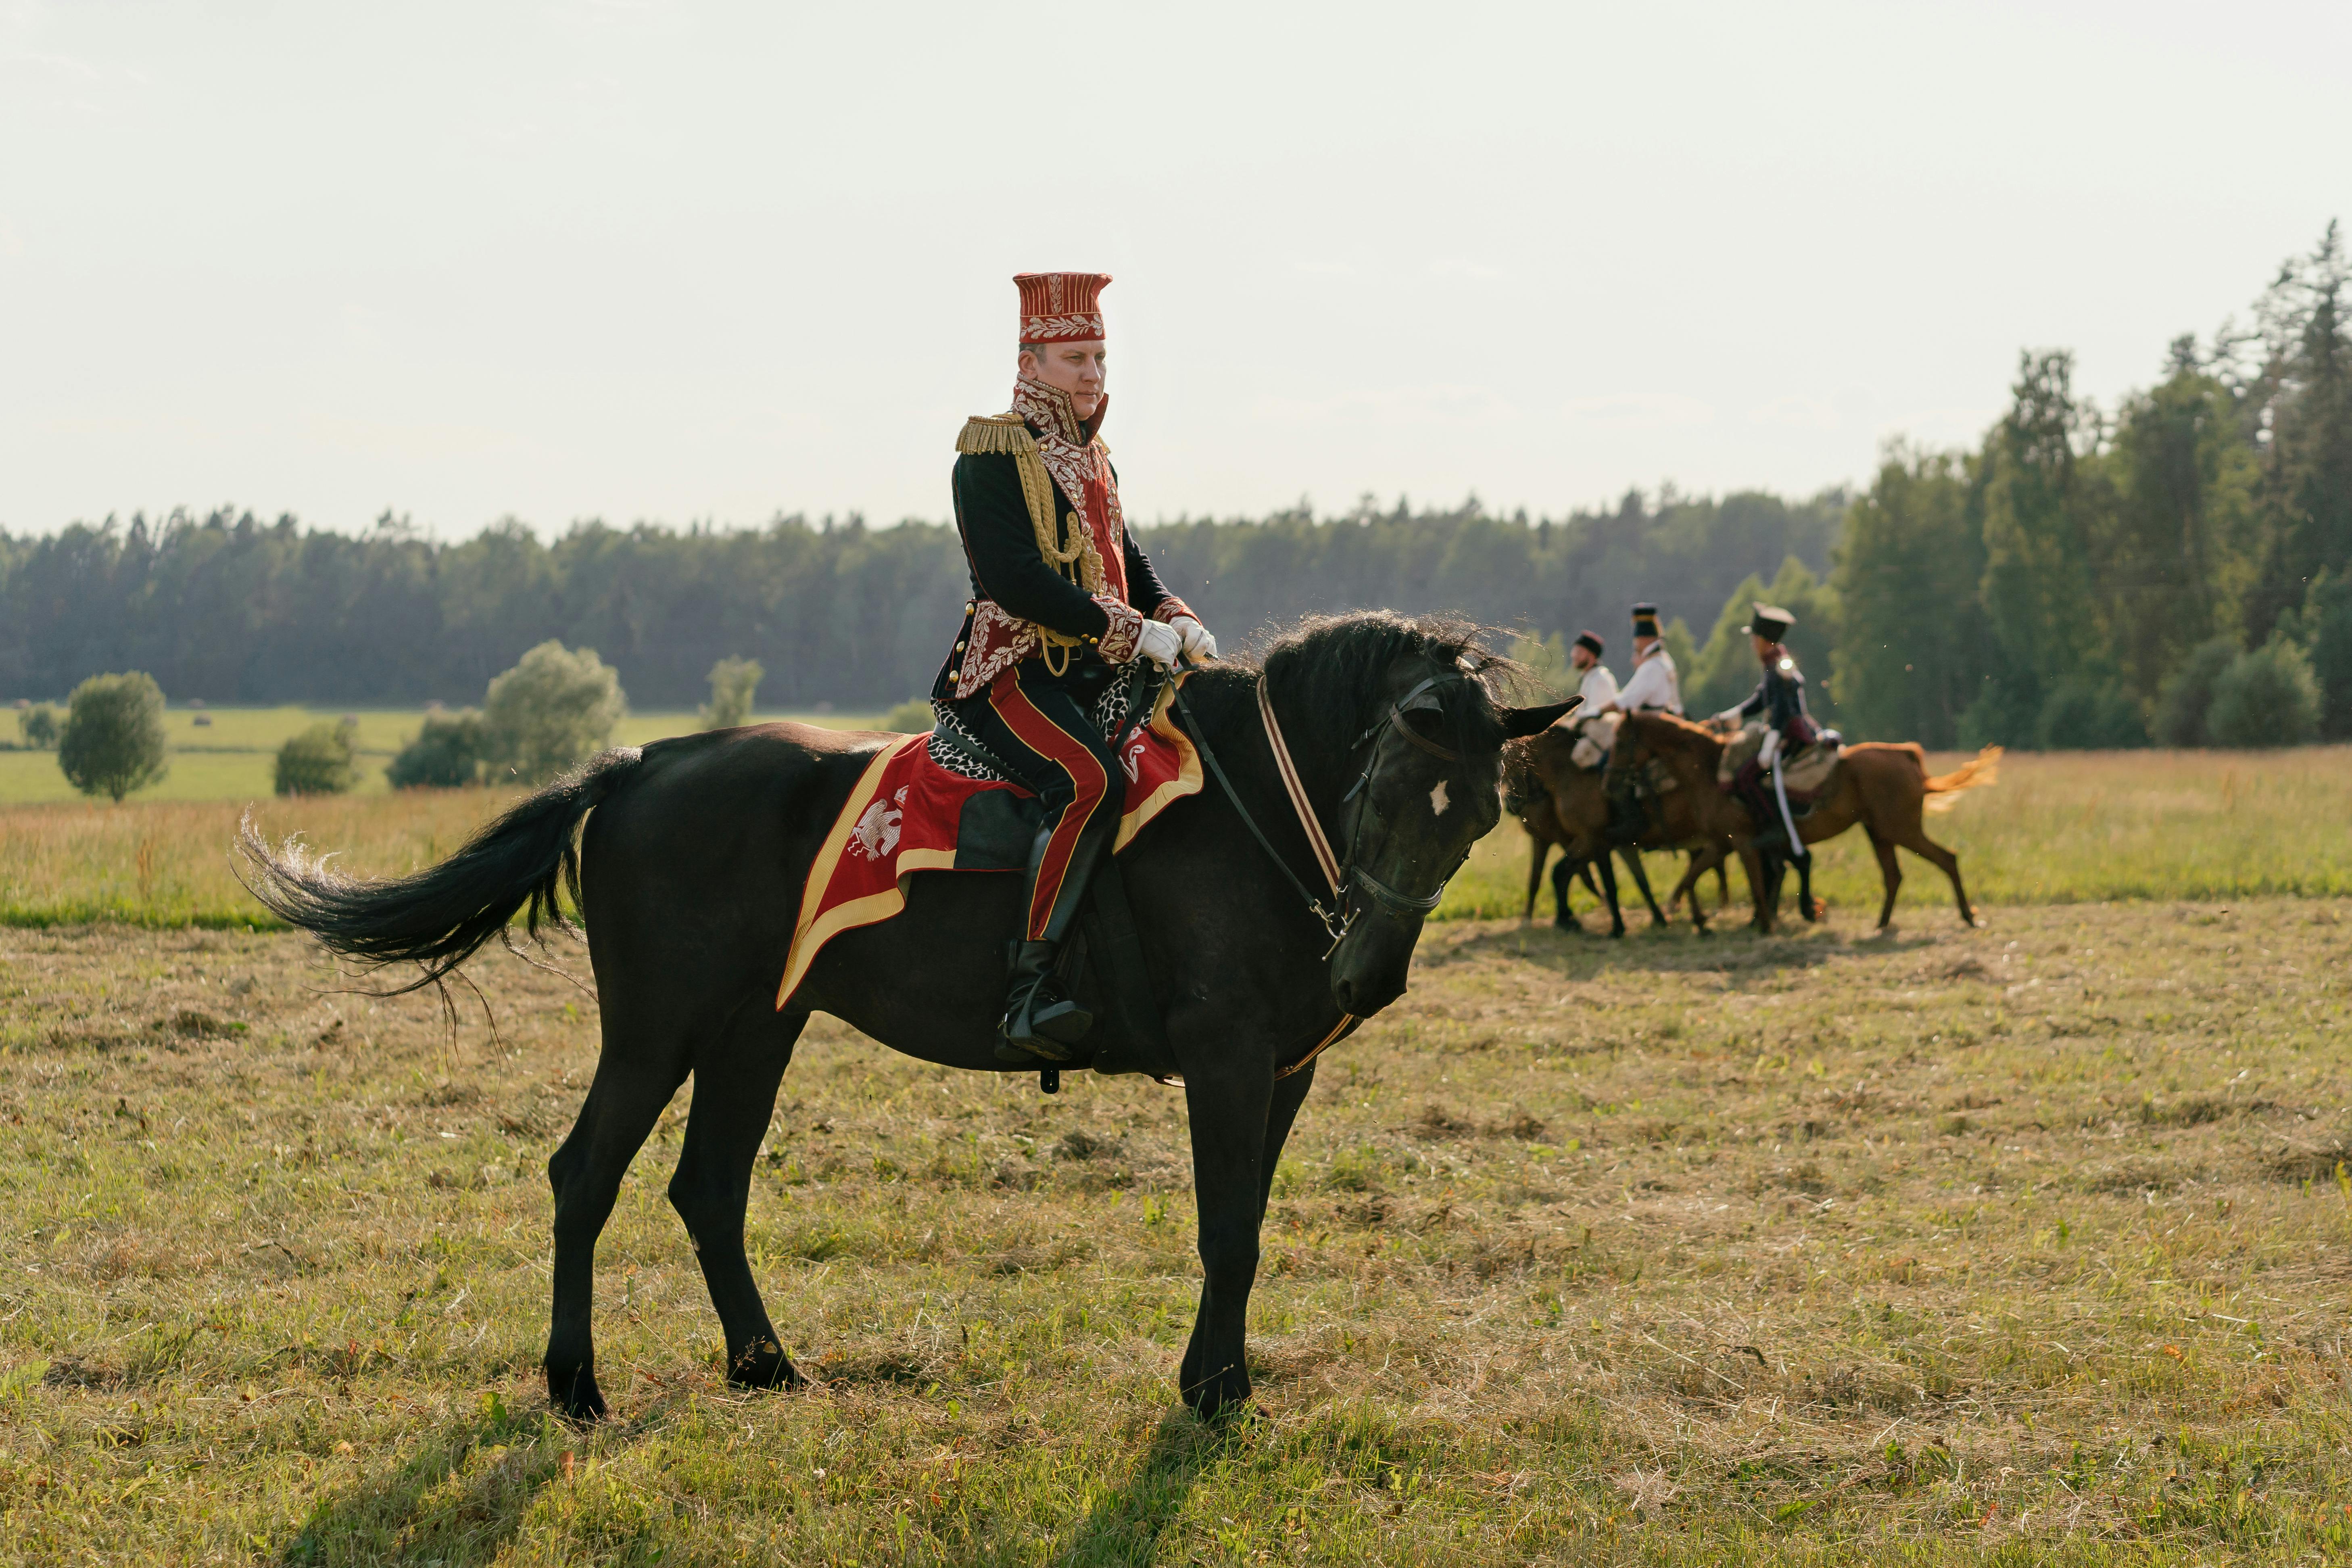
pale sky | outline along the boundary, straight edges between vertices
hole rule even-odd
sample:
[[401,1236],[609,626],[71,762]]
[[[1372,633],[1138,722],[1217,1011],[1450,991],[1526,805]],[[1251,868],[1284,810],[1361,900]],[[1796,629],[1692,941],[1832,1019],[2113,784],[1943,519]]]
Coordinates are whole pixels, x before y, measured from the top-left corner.
[[2084,388],[2104,400],[2153,379],[2175,334],[2208,333],[2352,205],[2352,7],[2342,5],[1330,5],[695,4],[627,0],[394,5],[0,0],[0,528],[41,533],[77,518],[228,502],[352,531],[389,507],[446,536],[512,512],[551,534],[578,517],[751,525],[780,510],[942,518],[959,423],[1008,401],[1018,269],[1108,270],[1115,451],[1131,518],[1348,507],[1360,492],[1559,514],[1667,478],[1694,492],[1867,480],[1884,437],[1970,442],[2001,405],[2021,345],[2074,347]]

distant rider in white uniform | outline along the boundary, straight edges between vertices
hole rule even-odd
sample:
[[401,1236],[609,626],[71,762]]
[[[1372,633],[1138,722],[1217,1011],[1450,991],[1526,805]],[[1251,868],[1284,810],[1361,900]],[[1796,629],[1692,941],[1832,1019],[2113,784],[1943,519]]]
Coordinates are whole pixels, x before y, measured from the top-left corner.
[[[1614,724],[1618,714],[1660,710],[1680,717],[1684,712],[1676,668],[1661,637],[1656,605],[1645,602],[1633,605],[1634,668],[1624,686],[1619,689],[1606,710]],[[1638,784],[1627,769],[1611,768],[1605,776],[1609,810],[1606,836],[1614,843],[1631,843],[1639,839],[1645,828],[1645,814],[1638,798]]]
[[1612,673],[1600,662],[1605,647],[1601,637],[1588,629],[1580,633],[1570,651],[1570,664],[1582,675],[1579,689],[1582,703],[1566,725],[1579,735],[1570,758],[1580,767],[1591,771],[1604,765],[1620,720],[1607,710],[1616,704],[1620,691]]
[[1685,711],[1680,696],[1677,669],[1660,635],[1656,605],[1646,603],[1633,606],[1634,667],[1625,684],[1617,691],[1611,706],[1621,712],[1664,711],[1681,716]]

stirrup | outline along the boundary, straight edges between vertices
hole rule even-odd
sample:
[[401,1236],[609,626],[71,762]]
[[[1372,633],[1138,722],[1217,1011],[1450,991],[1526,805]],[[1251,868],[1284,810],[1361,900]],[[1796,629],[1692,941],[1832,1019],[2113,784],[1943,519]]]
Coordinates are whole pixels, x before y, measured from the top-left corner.
[[998,1060],[1015,1065],[1069,1062],[1076,1054],[1069,1048],[1087,1035],[1094,1020],[1090,1012],[1064,993],[1052,971],[1055,945],[1043,942],[1015,942],[1011,951],[1013,983],[1000,1029],[1001,1041],[995,1051]]

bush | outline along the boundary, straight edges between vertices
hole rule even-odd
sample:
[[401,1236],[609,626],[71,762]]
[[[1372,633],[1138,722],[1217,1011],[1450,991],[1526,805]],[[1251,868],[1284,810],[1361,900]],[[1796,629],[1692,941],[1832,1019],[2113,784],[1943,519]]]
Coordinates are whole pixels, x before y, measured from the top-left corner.
[[274,788],[278,795],[326,795],[346,793],[354,785],[357,777],[353,761],[355,725],[349,719],[336,724],[316,723],[286,741],[276,756]]
[[2148,736],[2135,706],[2116,685],[2078,677],[2060,682],[2044,699],[2035,724],[2035,742],[2041,750],[2115,750],[2145,746]]
[[2240,650],[2233,637],[2219,637],[2197,647],[2163,681],[2158,692],[2156,718],[2156,739],[2160,745],[2178,748],[2203,747],[2211,744],[2206,727],[2207,714],[2211,706],[2215,686],[2221,675],[2239,656]]
[[164,696],[156,683],[147,673],[135,672],[98,675],[83,681],[70,696],[68,713],[58,740],[60,769],[76,788],[87,795],[107,794],[116,801],[166,776],[169,765],[163,720]]
[[2352,573],[2321,573],[2307,592],[2302,617],[2314,673],[2319,682],[2321,700],[2319,732],[2322,739],[2332,741],[2352,740]]
[[22,744],[28,750],[47,750],[57,748],[59,735],[59,721],[56,709],[48,704],[43,703],[22,708],[17,714]]
[[896,706],[886,715],[880,727],[886,731],[902,733],[922,733],[933,731],[936,725],[936,716],[928,700],[911,700]]
[[489,682],[482,720],[487,760],[496,774],[533,785],[544,783],[604,749],[627,706],[615,672],[586,647],[573,652],[551,639],[530,649],[515,666]]
[[2309,661],[2301,649],[2284,637],[2275,636],[2262,647],[2239,657],[2219,676],[2205,724],[2212,744],[2232,748],[2267,748],[2306,743],[2316,735],[2320,704],[2318,686]]
[[750,722],[757,686],[765,672],[756,660],[730,658],[716,662],[709,675],[712,700],[699,711],[700,728],[705,731],[739,727]]
[[2032,749],[2036,742],[2041,708],[2013,696],[1999,683],[1989,680],[1982,690],[1962,710],[1955,722],[1959,748],[1970,751],[1995,744],[2010,748]]
[[486,745],[481,714],[473,709],[453,715],[428,712],[418,735],[401,749],[385,770],[388,782],[393,789],[460,787],[476,784],[482,767]]

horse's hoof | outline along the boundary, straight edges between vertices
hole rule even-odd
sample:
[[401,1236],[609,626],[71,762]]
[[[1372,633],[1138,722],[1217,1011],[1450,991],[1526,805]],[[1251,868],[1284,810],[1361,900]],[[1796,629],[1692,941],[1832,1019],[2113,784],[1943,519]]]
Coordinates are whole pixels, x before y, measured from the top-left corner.
[[546,1369],[551,1405],[561,1417],[574,1424],[586,1425],[601,1421],[609,1412],[590,1366],[583,1365],[570,1372],[562,1372],[552,1366]]
[[763,1339],[732,1360],[729,1372],[729,1382],[735,1386],[760,1389],[794,1389],[804,1385],[806,1380],[782,1348],[772,1339]]
[[1232,1368],[1183,1391],[1184,1401],[1202,1422],[1226,1423],[1240,1417],[1251,1407],[1252,1389],[1245,1373],[1238,1368]]

